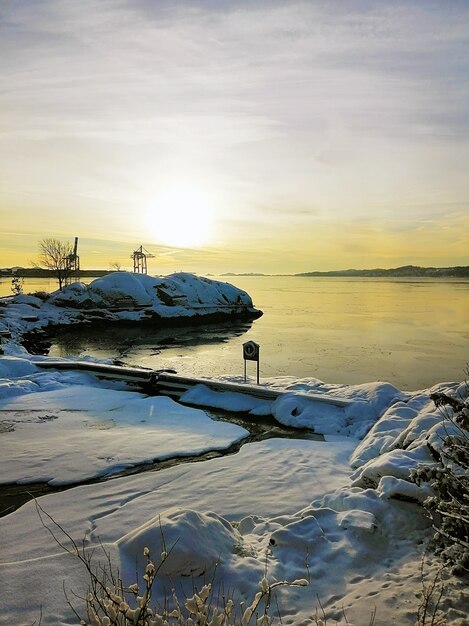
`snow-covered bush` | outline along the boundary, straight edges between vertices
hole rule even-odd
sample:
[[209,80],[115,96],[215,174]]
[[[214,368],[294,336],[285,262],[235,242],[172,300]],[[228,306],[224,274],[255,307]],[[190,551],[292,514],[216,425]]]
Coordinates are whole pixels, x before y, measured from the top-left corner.
[[15,295],[19,295],[23,294],[23,289],[24,279],[21,277],[16,276],[12,278],[11,285],[11,290],[14,296]]
[[438,450],[432,445],[433,454],[439,454],[436,465],[418,468],[413,474],[417,483],[428,482],[432,488],[433,494],[425,500],[424,505],[432,517],[435,533],[431,544],[444,561],[452,567],[453,573],[462,574],[469,571],[469,400],[467,396],[464,400],[450,396],[444,393],[436,393],[431,395],[435,405],[444,411],[445,419],[444,435]]
[[[81,626],[270,626],[283,624],[282,610],[276,593],[279,588],[306,587],[310,585],[310,570],[305,567],[306,578],[268,581],[267,563],[257,586],[243,592],[230,587],[226,590],[222,580],[216,581],[218,563],[209,575],[208,583],[206,577],[193,576],[189,586],[190,592],[186,595],[182,583],[164,574],[165,565],[172,559],[178,540],[171,547],[166,543],[163,527],[160,527],[161,541],[158,545],[158,558],[154,560],[148,547],[142,548],[143,559],[136,558],[135,582],[128,584],[102,543],[99,550],[91,546],[86,547],[87,540],[78,545],[70,534],[45,511],[36,500],[36,509],[42,524],[63,551],[81,562],[87,574],[88,589],[80,594],[67,591],[64,583],[63,589],[67,603]],[[339,625],[336,614],[331,618],[317,597],[318,606],[311,611],[311,623],[317,626]],[[366,621],[368,626],[375,625],[376,606]],[[343,624],[350,624],[342,608]],[[420,626],[435,626],[424,623]]]
[[157,574],[170,554],[170,550],[162,552],[159,562],[153,563],[149,549],[145,547],[144,554],[147,560],[142,583],[135,583],[125,588],[121,580],[112,575],[111,569],[101,570],[99,578],[89,566],[91,562],[84,556],[84,562],[90,575],[90,590],[86,598],[87,619],[79,619],[83,626],[231,626],[237,625],[244,626],[255,623],[261,626],[270,626],[272,619],[270,614],[273,592],[276,587],[284,585],[297,586],[306,586],[309,582],[303,579],[290,582],[282,581],[269,584],[265,576],[260,582],[260,586],[251,603],[246,607],[236,606],[232,598],[214,598],[212,583],[204,584],[200,590],[195,590],[193,595],[181,601],[174,590],[171,597],[167,597],[157,608],[151,608],[151,598]]
[[126,586],[119,571],[113,565],[111,558],[102,545],[102,558],[95,564],[95,550],[86,550],[84,541],[80,547],[67,531],[50,516],[36,501],[36,508],[42,524],[51,535],[59,547],[82,563],[88,575],[88,591],[84,599],[86,616],[82,615],[69,598],[64,588],[67,602],[82,626],[268,626],[272,624],[272,610],[279,611],[275,596],[275,589],[282,586],[297,587],[308,586],[309,580],[299,579],[291,581],[282,580],[269,583],[265,573],[249,604],[240,600],[235,601],[213,586],[213,579],[197,590],[194,578],[192,595],[181,599],[173,588],[169,593],[164,591],[158,602],[151,596],[157,596],[157,576],[162,574],[165,565],[178,541],[168,547],[161,528],[161,553],[158,560],[152,558],[149,548],[143,547],[144,571],[141,580]]

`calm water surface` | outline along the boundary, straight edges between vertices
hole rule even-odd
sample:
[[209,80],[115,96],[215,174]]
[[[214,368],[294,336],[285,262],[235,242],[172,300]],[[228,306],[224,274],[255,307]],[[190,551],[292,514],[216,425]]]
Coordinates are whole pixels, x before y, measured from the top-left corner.
[[[25,293],[31,293],[37,291],[42,291],[51,292],[57,289],[58,285],[56,279],[38,278],[25,278],[23,282],[23,288]],[[12,279],[10,278],[0,277],[0,297],[12,295]],[[88,280],[87,278],[84,282],[90,282],[94,279],[92,277]]]
[[[134,328],[118,331],[114,329],[83,333],[63,332],[52,347],[51,355],[62,356],[90,354],[101,357],[119,358],[131,363],[157,368],[172,368],[180,373],[205,376],[224,374],[237,375],[243,372],[242,343],[251,339],[261,344],[261,376],[289,375],[296,377],[315,377],[328,382],[360,383],[375,380],[386,380],[403,389],[423,388],[440,381],[462,379],[469,357],[469,281],[465,280],[274,277],[225,277],[224,279],[249,292],[256,306],[264,310],[264,316],[251,324],[208,325],[185,329],[167,329],[155,332]],[[25,291],[54,290],[56,285],[54,280],[30,279],[25,281]],[[3,279],[0,283],[0,295],[10,294],[11,280]],[[254,377],[256,364],[248,363],[248,372]]]
[[[51,355],[62,356],[85,354],[123,359],[127,362],[157,368],[174,368],[178,373],[198,376],[241,375],[243,371],[242,343],[250,339],[261,344],[261,377],[274,376],[315,377],[327,382],[359,383],[377,380],[388,381],[402,389],[420,389],[447,380],[462,380],[469,357],[469,281],[462,280],[408,279],[385,279],[278,277],[230,277],[224,279],[247,291],[253,298],[255,305],[264,311],[264,316],[250,324],[211,326],[150,332],[135,328],[117,332],[100,330],[85,337],[75,331],[62,333],[52,348]],[[256,364],[248,362],[248,372],[254,377]]]

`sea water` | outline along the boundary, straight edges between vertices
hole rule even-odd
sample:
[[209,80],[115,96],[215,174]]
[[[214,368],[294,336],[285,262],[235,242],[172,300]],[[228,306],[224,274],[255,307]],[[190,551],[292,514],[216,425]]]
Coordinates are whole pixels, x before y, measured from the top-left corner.
[[[469,280],[458,279],[302,277],[282,276],[219,277],[245,290],[252,296],[255,305],[264,311],[264,316],[250,324],[204,325],[192,328],[169,328],[153,332],[140,328],[62,332],[52,346],[51,356],[89,355],[121,359],[128,363],[159,369],[170,368],[181,374],[197,376],[243,375],[242,344],[250,339],[260,344],[260,376],[314,377],[327,382],[353,384],[374,381],[387,381],[402,389],[411,390],[426,388],[438,382],[464,379],[469,356]],[[248,375],[253,379],[256,374],[256,363],[248,362]]]

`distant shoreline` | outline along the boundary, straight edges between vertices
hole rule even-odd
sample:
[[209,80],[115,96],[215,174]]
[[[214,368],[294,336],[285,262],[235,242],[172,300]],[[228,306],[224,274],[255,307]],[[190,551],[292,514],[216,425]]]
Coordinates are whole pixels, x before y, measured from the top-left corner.
[[290,274],[278,274],[248,273],[225,273],[220,275],[224,277],[237,276],[288,276],[311,277],[407,277],[411,278],[426,277],[440,277],[445,278],[450,277],[469,278],[469,266],[459,266],[440,268],[408,265],[402,267],[386,269],[381,268],[367,269],[351,269],[324,271],[314,271]]
[[[2,277],[7,278],[19,277],[22,278],[45,278],[56,279],[56,273],[52,270],[48,270],[37,268],[23,268],[19,267],[17,268],[6,268],[0,269],[0,280]],[[75,273],[74,276],[83,277],[93,277],[93,278],[105,276],[116,271],[114,270],[102,270],[96,269],[94,270],[81,270]]]
[[373,269],[361,269],[363,270],[352,269],[322,272],[317,271],[294,274],[298,276],[310,277],[315,276],[336,277],[405,277],[440,277],[444,278],[449,277],[464,277],[469,278],[469,266],[459,266],[443,268],[409,266],[397,267],[399,268],[383,269],[379,268]]
[[[440,278],[469,278],[469,266],[459,266],[439,268],[433,267],[423,267],[408,265],[400,267],[387,269],[380,268],[368,269],[350,269],[323,271],[313,271],[297,273],[277,273],[273,274],[253,272],[240,273],[230,272],[219,274],[208,273],[207,276],[219,276],[224,278],[237,277],[285,276],[308,277],[396,277],[419,278],[423,277]],[[29,268],[15,267],[13,268],[0,268],[0,279],[17,277],[30,278],[55,278],[55,273],[51,270],[47,270],[39,268]],[[75,275],[79,278],[93,277],[94,278],[108,275],[116,270],[89,269],[91,270],[81,270]]]

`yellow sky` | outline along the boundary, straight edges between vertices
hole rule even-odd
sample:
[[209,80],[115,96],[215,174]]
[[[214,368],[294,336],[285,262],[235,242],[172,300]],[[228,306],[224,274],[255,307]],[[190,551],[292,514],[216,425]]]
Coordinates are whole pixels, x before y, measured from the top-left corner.
[[409,263],[435,266],[468,265],[469,151],[468,76],[469,6],[454,0],[443,4],[415,0],[339,2],[159,2],[120,0],[115,2],[52,0],[0,5],[0,72],[4,86],[0,92],[0,266],[30,265],[42,237],[79,238],[82,268],[107,268],[112,260],[130,268],[130,252],[141,244],[156,255],[149,263],[150,272],[294,272],[359,267],[390,267]]

